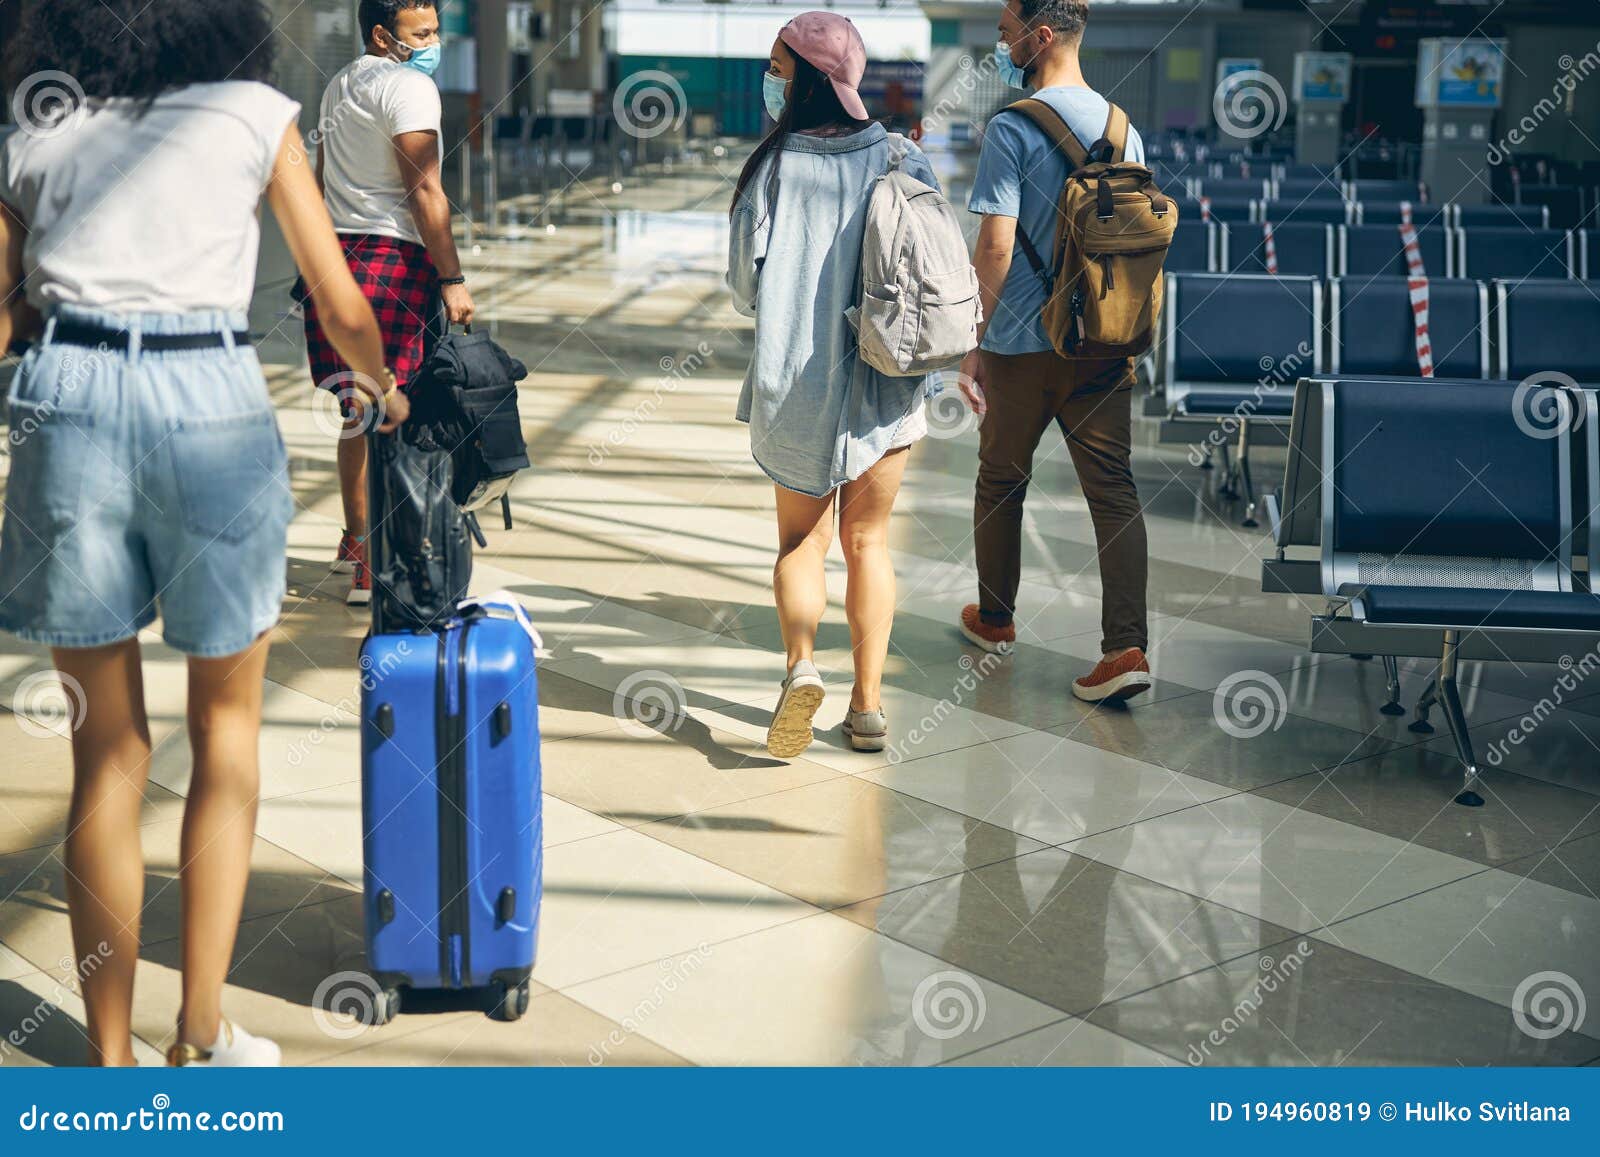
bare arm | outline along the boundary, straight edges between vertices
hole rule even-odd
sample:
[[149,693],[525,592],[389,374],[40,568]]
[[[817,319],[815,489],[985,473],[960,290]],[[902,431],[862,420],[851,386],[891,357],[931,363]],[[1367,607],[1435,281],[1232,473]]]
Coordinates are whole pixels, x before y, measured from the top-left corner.
[[[461,276],[461,264],[451,227],[451,206],[443,189],[437,135],[429,130],[398,134],[393,140],[411,214],[440,278],[450,280]],[[476,308],[464,285],[443,286],[441,293],[450,322],[469,325]]]
[[23,289],[22,253],[27,234],[26,226],[4,202],[0,202],[0,357],[4,354],[14,340],[29,338],[39,330],[40,316],[27,304]]
[[351,274],[321,194],[306,158],[297,127],[291,125],[285,133],[267,190],[267,200],[280,225],[292,255],[306,283],[327,336],[345,362],[358,374],[355,385],[385,407],[381,431],[390,432],[410,415],[406,398],[397,391],[384,401],[388,377],[381,334],[371,308]]
[[[989,324],[1000,306],[1001,293],[1011,266],[1017,223],[1014,217],[990,214],[983,217],[975,250],[973,264],[979,283],[983,317],[978,327],[977,335],[980,347]],[[962,363],[959,386],[975,412],[981,415],[987,408],[983,393],[983,369],[979,349],[973,349]]]

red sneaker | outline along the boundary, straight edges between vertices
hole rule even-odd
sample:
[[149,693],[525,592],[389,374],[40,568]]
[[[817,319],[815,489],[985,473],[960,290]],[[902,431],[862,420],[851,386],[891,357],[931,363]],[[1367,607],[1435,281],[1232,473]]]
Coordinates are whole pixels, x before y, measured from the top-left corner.
[[371,576],[363,552],[359,552],[355,558],[351,586],[346,599],[348,606],[366,606],[370,604],[372,596],[372,585]]
[[1149,665],[1142,650],[1134,647],[1114,660],[1102,659],[1089,675],[1075,680],[1072,687],[1074,695],[1081,700],[1093,703],[1107,702],[1120,703],[1150,688],[1152,682]]
[[995,626],[984,623],[980,616],[978,604],[974,603],[964,606],[960,615],[960,631],[967,640],[992,653],[1008,653],[1014,646],[1016,639],[1015,625]]
[[361,550],[361,544],[352,534],[345,532],[340,540],[335,561],[331,568],[334,573],[353,573],[356,567],[356,562]]

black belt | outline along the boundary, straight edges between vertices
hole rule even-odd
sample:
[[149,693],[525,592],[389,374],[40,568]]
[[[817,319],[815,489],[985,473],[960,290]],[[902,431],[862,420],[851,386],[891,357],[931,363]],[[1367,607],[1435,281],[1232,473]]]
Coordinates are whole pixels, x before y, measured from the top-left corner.
[[[97,348],[102,346],[125,353],[131,349],[131,334],[127,331],[78,322],[60,322],[56,326],[51,340],[55,343]],[[227,344],[224,334],[219,332],[187,334],[143,334],[140,339],[140,350],[155,352],[178,351],[225,348]],[[248,346],[252,343],[248,331],[235,331],[232,335],[234,346]]]

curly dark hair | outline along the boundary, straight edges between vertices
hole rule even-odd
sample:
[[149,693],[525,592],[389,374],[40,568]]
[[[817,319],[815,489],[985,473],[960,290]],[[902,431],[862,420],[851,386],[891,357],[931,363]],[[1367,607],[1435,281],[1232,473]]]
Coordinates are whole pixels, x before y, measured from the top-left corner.
[[14,85],[35,74],[54,70],[69,75],[87,98],[128,97],[148,102],[162,93],[192,84],[236,80],[268,80],[274,60],[274,22],[262,0],[50,0],[30,5],[5,62],[7,76]]
[[380,26],[394,33],[396,19],[400,11],[432,7],[437,10],[444,6],[444,0],[359,0],[358,17],[363,43],[370,45],[374,30]]
[[1047,25],[1068,39],[1081,35],[1088,20],[1089,0],[1012,0],[1017,4],[1019,15],[1024,22],[1031,25]]

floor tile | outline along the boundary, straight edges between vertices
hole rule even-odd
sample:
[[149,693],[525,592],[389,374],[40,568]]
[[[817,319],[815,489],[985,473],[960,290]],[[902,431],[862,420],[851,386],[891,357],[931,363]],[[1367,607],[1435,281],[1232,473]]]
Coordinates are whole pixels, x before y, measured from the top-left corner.
[[560,989],[590,979],[805,916],[816,910],[773,889],[633,831],[625,830],[551,848],[545,855],[540,957],[534,976],[543,984]]
[[917,759],[863,773],[863,778],[1048,843],[1057,844],[1219,798],[1228,792],[1213,783],[1050,733],[1032,731],[990,743]]
[[[1595,951],[1600,925],[1600,900],[1507,872],[1491,870],[1336,924],[1323,934],[1347,948],[1510,1008],[1520,986],[1543,973],[1561,974],[1555,986],[1583,991],[1592,1007],[1592,994],[1600,993],[1600,954]],[[1600,1023],[1592,1009],[1575,1030],[1600,1040]],[[1533,981],[1533,988],[1547,987],[1542,981]]]
[[831,909],[1043,847],[1039,842],[859,778],[847,776],[714,808],[643,828],[643,833],[817,906]]
[[[37,971],[11,978],[0,978],[0,1067],[84,1066],[88,1059],[88,1040],[84,1023],[84,1005],[76,990],[69,961],[69,968]],[[133,1044],[135,1059],[142,1065],[161,1064],[161,1053],[136,1035]]]
[[697,717],[682,714],[660,722],[658,731],[640,725],[584,736],[556,745],[546,745],[541,753],[545,790],[573,805],[623,826],[635,826],[835,777],[840,773],[803,758],[786,761],[767,756],[763,738],[755,740],[709,727]]
[[1177,1062],[1149,1048],[1107,1031],[1088,1021],[1070,1017],[1061,1021],[946,1062],[950,1067],[1174,1067]]
[[573,987],[565,994],[615,1021],[631,1016],[641,1033],[693,1063],[708,1065],[932,1065],[1059,1018],[1058,1013],[989,979],[969,975],[939,959],[825,913]]
[[382,1029],[360,1039],[360,1047],[318,1062],[322,1065],[452,1067],[471,1065],[512,1066],[678,1066],[687,1063],[641,1034],[596,1013],[568,997],[540,987],[525,1013],[517,1022],[506,1023],[484,1016],[451,1017],[434,1026],[390,1038]]
[[1569,1032],[1544,1041],[1518,1031],[1507,1008],[1364,957],[1317,938],[1300,938],[1206,969],[1105,1006],[1090,1014],[1090,1021],[1193,1066],[1454,1066],[1574,1064],[1587,1059],[1597,1043]]
[[1237,795],[1073,843],[1070,850],[1183,891],[1295,930],[1306,931],[1482,870],[1477,864],[1253,795]]
[[1600,834],[1577,838],[1552,849],[1537,852],[1521,859],[1501,865],[1503,870],[1577,893],[1592,899],[1600,899]]
[[1600,798],[1507,772],[1484,770],[1477,789],[1487,802],[1483,808],[1468,808],[1453,802],[1463,783],[1460,763],[1454,756],[1415,745],[1259,789],[1256,795],[1492,867],[1600,830]]
[[1286,937],[1286,930],[1069,852],[1050,849],[839,910],[840,915],[937,956],[966,971],[997,981],[1065,1012],[1082,1013],[1098,1005]]

